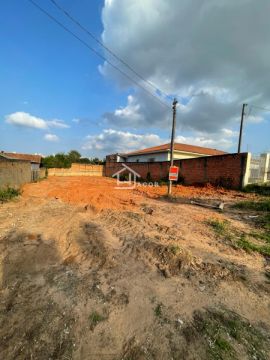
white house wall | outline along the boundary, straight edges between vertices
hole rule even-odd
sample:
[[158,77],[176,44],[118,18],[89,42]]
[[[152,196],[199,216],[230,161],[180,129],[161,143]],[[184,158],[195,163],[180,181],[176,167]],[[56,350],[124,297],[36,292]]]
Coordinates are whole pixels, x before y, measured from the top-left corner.
[[[147,162],[152,161],[149,159],[154,159],[155,162],[162,161],[168,161],[170,160],[170,156],[169,152],[165,152],[161,153],[145,154],[129,156],[127,159],[127,162]],[[182,152],[174,152],[174,159],[186,159],[207,156],[207,155],[202,154],[198,154]]]
[[129,156],[127,160],[127,162],[149,162],[151,158],[152,159],[153,159],[153,157],[155,162],[162,161],[168,161],[168,152],[164,152],[164,153],[144,154],[140,155]]
[[187,153],[181,152],[174,152],[174,159],[184,159],[195,158],[205,156],[206,156],[208,155],[202,154]]

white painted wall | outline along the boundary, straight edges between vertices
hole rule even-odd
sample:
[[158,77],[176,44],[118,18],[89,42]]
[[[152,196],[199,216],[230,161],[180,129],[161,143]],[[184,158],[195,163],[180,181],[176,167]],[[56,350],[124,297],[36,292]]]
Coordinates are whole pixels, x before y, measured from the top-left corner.
[[[195,158],[200,157],[207,156],[209,155],[201,154],[188,153],[182,152],[174,152],[174,159],[184,159]],[[170,156],[169,157],[170,159]]]
[[[162,161],[169,161],[170,159],[170,153],[168,152],[159,152],[161,153],[145,154],[129,156],[127,160],[127,162],[149,162],[151,158],[155,158],[154,159],[155,162]],[[175,151],[174,154],[174,159],[186,159],[206,156],[208,155],[198,154],[188,153]]]
[[168,155],[167,151],[162,153],[145,154],[139,155],[129,156],[127,160],[127,162],[149,162],[151,158],[154,159],[155,162],[162,161],[168,161]]

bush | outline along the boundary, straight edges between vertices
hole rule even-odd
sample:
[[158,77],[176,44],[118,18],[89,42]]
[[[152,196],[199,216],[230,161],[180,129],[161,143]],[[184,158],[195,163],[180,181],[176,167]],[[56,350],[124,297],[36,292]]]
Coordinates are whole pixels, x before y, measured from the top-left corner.
[[62,153],[58,153],[54,155],[50,155],[42,159],[42,166],[48,168],[70,168],[72,163],[91,164],[104,164],[104,160],[101,160],[97,158],[91,158],[93,159],[86,158],[82,158],[80,153],[76,150],[72,150],[67,153],[68,154]]
[[11,199],[20,195],[20,191],[16,189],[9,187],[6,189],[4,189],[0,190],[0,200],[1,202],[5,202],[11,200]]

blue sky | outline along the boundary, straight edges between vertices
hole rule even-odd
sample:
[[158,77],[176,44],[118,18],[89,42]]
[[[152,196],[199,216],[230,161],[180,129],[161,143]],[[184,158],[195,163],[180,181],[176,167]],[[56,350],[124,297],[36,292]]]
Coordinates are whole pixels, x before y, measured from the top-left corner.
[[[107,153],[131,150],[159,144],[169,140],[171,110],[161,106],[141,90],[129,83],[120,75],[49,19],[26,0],[15,0],[11,2],[2,2],[0,16],[1,55],[0,60],[0,150],[46,154],[76,149],[86,156],[103,156]],[[227,50],[232,52],[221,66],[213,31],[221,31],[219,25],[212,20],[219,15],[216,9],[204,9],[205,20],[210,19],[208,27],[195,18],[191,29],[188,24],[182,39],[178,37],[171,43],[165,21],[168,13],[168,22],[179,27],[179,17],[185,16],[185,11],[192,11],[193,0],[183,8],[176,2],[176,18],[171,18],[165,0],[143,2],[112,0],[105,2],[96,0],[75,2],[71,0],[57,0],[60,4],[108,46],[123,58],[146,78],[168,93],[183,100],[178,109],[177,141],[235,151],[242,101],[270,108],[267,68],[269,64],[269,44],[261,44],[261,48],[255,49],[259,57],[268,60],[254,65],[254,58],[243,61],[233,48],[232,39],[241,45],[242,41],[223,29],[224,44],[230,43]],[[256,152],[270,151],[269,140],[270,129],[268,113],[253,107],[245,125],[242,149]],[[105,54],[96,43],[73,24],[47,0],[35,0],[43,7],[100,52]],[[193,33],[195,26],[200,27],[206,49],[198,50],[199,39]],[[239,7],[235,9],[221,9],[222,13],[239,11],[244,25],[250,15]],[[211,57],[211,69],[206,64],[207,45],[217,53]],[[264,18],[260,18],[258,25],[265,34]],[[244,5],[252,12],[252,2],[246,0]],[[193,59],[196,55],[198,62],[187,61],[183,54]],[[236,75],[229,78],[226,72],[228,67]],[[132,76],[124,66],[115,62],[122,69]],[[190,42],[193,46],[184,48],[185,42]],[[251,35],[255,38],[260,36],[259,32]],[[264,72],[265,78],[260,73],[261,67]],[[249,53],[245,47],[247,58]],[[242,76],[243,71],[248,75]]]

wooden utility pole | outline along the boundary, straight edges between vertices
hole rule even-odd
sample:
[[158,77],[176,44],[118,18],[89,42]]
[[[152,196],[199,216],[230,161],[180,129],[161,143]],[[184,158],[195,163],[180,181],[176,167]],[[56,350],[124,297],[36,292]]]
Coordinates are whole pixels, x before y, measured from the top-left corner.
[[249,104],[245,104],[245,102],[242,106],[241,120],[240,127],[239,137],[238,148],[238,153],[242,152],[241,151],[242,134],[243,128],[243,124],[245,112],[245,107]]
[[[172,127],[171,138],[170,155],[170,166],[173,166],[174,158],[173,160],[174,152],[174,141],[175,135],[176,117],[176,106],[178,102],[175,98],[172,105],[173,115]],[[168,195],[170,195],[172,190],[172,180],[169,180],[168,187]]]

